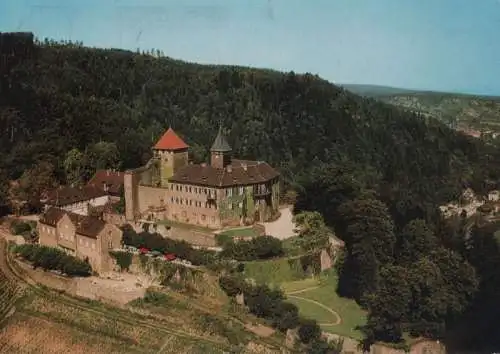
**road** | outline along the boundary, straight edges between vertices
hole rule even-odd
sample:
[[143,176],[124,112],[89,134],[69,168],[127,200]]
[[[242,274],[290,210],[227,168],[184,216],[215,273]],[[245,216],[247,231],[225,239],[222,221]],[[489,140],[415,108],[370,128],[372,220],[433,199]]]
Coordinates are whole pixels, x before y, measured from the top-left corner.
[[298,235],[295,231],[296,226],[293,219],[292,207],[285,207],[280,209],[281,216],[275,221],[271,222],[267,222],[261,223],[264,225],[266,234],[282,240]]

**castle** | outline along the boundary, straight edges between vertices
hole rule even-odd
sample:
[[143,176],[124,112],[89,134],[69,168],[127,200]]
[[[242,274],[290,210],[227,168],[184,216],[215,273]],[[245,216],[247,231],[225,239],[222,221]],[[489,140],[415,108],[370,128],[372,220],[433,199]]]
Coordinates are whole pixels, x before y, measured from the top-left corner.
[[176,222],[196,225],[216,229],[226,226],[247,225],[259,221],[267,221],[278,214],[280,194],[279,180],[281,175],[268,164],[262,161],[237,160],[232,158],[232,149],[220,128],[210,151],[210,163],[194,164],[189,162],[188,146],[170,127],[153,147],[153,156],[146,165],[137,169],[126,171],[124,177],[125,208],[127,221],[131,221],[153,217],[159,220],[165,219]]

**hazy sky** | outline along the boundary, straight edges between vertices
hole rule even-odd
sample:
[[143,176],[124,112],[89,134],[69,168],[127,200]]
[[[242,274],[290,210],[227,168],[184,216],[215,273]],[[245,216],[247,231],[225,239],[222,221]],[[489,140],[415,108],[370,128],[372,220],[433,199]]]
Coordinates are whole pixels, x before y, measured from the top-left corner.
[[334,82],[375,84],[411,88],[491,94],[500,95],[500,0],[0,0],[0,31],[33,31],[38,38],[68,39],[83,41],[85,45],[134,49],[160,48],[169,57],[204,63],[249,65],[289,71],[314,73]]

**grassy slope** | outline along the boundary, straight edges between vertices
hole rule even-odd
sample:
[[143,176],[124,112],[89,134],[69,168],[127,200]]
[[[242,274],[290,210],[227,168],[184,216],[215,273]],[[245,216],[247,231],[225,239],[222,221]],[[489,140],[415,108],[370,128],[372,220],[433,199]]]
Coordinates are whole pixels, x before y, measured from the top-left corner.
[[[320,324],[325,323],[322,327],[325,331],[341,335],[360,340],[363,336],[357,328],[365,323],[366,319],[366,313],[352,300],[339,297],[336,292],[337,284],[337,278],[334,272],[328,272],[319,278],[313,279],[308,279],[280,284],[285,293],[296,297],[287,299],[298,306],[300,311],[304,316],[317,320]],[[329,325],[326,323],[336,321],[334,316],[320,307],[310,302],[306,301],[307,299],[316,301],[331,309],[337,313],[341,319],[341,323],[337,325]],[[297,296],[306,300],[296,298]]]

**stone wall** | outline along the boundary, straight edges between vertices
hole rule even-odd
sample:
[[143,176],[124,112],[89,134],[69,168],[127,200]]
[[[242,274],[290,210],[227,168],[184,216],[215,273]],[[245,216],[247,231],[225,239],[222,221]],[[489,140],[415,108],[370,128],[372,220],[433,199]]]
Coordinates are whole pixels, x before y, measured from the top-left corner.
[[220,227],[220,221],[219,212],[213,202],[209,202],[208,196],[211,195],[215,197],[218,192],[214,188],[185,185],[176,183],[172,183],[168,195],[167,219],[178,222],[212,228],[216,229]]
[[167,200],[167,189],[148,186],[139,185],[137,195],[138,200],[137,202],[138,212],[141,213],[145,212],[150,206],[154,206],[158,207],[158,206],[166,204]]
[[12,263],[21,273],[27,276],[33,280],[37,283],[60,291],[64,291],[75,296],[76,292],[76,284],[73,279],[58,275],[52,272],[45,271],[41,269],[33,269],[32,266],[19,260],[15,259]]
[[125,224],[127,223],[125,215],[121,214],[104,212],[103,215],[103,219],[104,221],[114,225],[120,226]]
[[183,240],[194,245],[206,247],[213,247],[217,246],[215,239],[215,235],[209,231],[205,232],[192,229],[176,227],[174,226],[168,230],[162,225],[158,225],[157,232],[165,237],[176,240]]
[[[104,279],[95,277],[81,278],[70,278],[56,274],[56,273],[39,269],[33,269],[32,266],[19,260],[13,260],[12,263],[16,270],[36,283],[68,294],[72,296],[77,296],[100,301],[115,305],[123,305],[137,298],[143,297],[146,289],[151,284],[146,280],[130,275],[123,275],[129,279]],[[140,282],[141,286],[136,285]]]
[[252,225],[252,227],[258,236],[264,236],[266,234],[265,230],[265,226],[259,223],[255,223],[257,224]]

